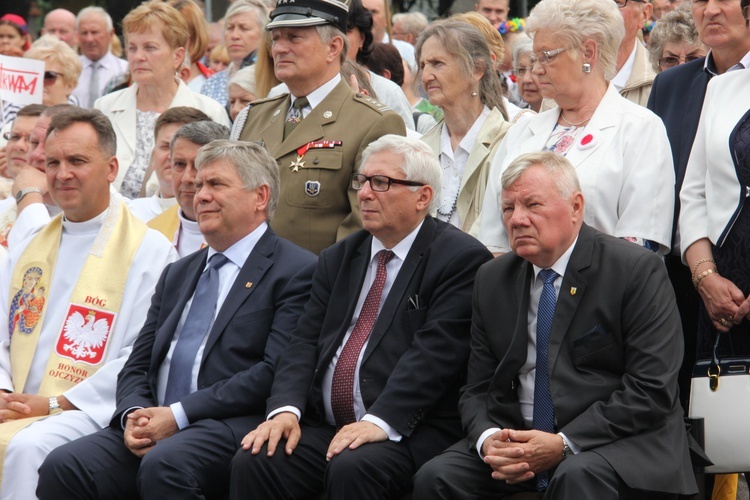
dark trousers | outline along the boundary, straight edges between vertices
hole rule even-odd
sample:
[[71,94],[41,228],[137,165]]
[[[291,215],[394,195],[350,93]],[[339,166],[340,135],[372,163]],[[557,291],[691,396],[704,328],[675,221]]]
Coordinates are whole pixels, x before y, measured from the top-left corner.
[[[536,491],[536,483],[534,479],[518,484],[509,484],[491,477],[491,468],[481,460],[475,449],[469,449],[468,441],[464,439],[424,465],[414,477],[414,500],[468,500],[503,499],[515,493]],[[662,494],[645,492],[627,487],[607,461],[595,452],[588,451],[572,456],[560,463],[551,476],[549,486],[544,496],[545,500],[650,500],[668,496]]]
[[225,496],[228,489],[230,464],[241,440],[225,422],[216,420],[202,420],[159,442],[141,459],[132,454],[124,444],[122,431],[108,428],[59,447],[50,453],[40,469],[40,478],[36,495],[41,499],[157,499],[199,499]]
[[301,439],[291,455],[285,453],[283,440],[272,457],[268,457],[266,445],[257,456],[240,449],[232,460],[231,485],[231,498],[239,500],[251,499],[258,500],[304,499],[313,498],[325,490],[328,500],[360,500],[398,498],[401,493],[411,489],[411,479],[417,467],[406,444],[389,441],[365,444],[354,450],[347,449],[327,462],[325,456],[329,445],[335,433],[335,428],[329,425],[311,426],[303,423],[301,427]]

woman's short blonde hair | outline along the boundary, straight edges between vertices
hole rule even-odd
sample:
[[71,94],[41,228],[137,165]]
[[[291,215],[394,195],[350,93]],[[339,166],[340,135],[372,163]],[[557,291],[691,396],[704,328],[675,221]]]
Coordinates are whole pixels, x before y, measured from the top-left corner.
[[177,9],[164,2],[154,0],[144,3],[129,12],[122,21],[122,30],[127,41],[129,33],[142,33],[152,28],[158,28],[172,50],[187,46],[190,35],[186,21]]
[[52,35],[45,35],[25,53],[24,57],[26,58],[44,61],[46,63],[56,63],[60,65],[63,80],[66,85],[76,87],[82,68],[82,64],[78,56],[72,48]]
[[617,4],[611,0],[542,0],[532,10],[527,20],[526,29],[532,39],[538,31],[547,31],[560,41],[560,48],[580,50],[586,40],[595,40],[599,50],[597,66],[608,82],[616,75],[616,60],[618,48],[625,34],[624,23]]

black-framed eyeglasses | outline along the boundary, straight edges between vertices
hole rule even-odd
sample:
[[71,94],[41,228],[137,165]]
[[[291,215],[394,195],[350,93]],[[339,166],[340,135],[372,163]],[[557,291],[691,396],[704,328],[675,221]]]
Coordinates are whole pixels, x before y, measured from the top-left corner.
[[529,59],[529,64],[533,67],[536,62],[538,62],[543,65],[545,65],[555,59],[556,56],[568,49],[563,47],[555,50],[534,52],[530,54]]
[[629,2],[640,3],[644,3],[645,0],[614,0],[618,7],[622,9],[626,7]]
[[53,84],[59,76],[62,76],[62,73],[51,71],[45,71],[44,74],[44,83],[47,84]]
[[390,188],[391,184],[398,184],[408,186],[424,186],[426,183],[391,178],[384,175],[379,175],[367,176],[363,174],[356,173],[351,175],[351,187],[355,190],[360,190],[364,187],[365,183],[369,181],[372,190],[378,192],[387,192]]

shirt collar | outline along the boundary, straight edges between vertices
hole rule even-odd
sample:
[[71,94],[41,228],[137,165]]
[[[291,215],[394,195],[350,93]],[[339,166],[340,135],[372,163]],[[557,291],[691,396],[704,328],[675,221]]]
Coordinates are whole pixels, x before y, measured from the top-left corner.
[[632,51],[630,55],[620,70],[612,80],[612,84],[617,88],[618,92],[625,88],[633,70],[635,57],[637,48],[637,44],[641,42],[636,38],[634,46]]
[[387,249],[380,240],[373,236],[371,244],[371,263],[380,250],[391,250],[403,263],[425,220],[422,220],[416,228],[391,249]]
[[[713,76],[718,76],[719,74],[714,61],[712,54],[712,50],[709,50],[705,58],[704,63],[704,71],[708,73]],[[750,65],[750,52],[747,52],[739,62],[728,69],[727,72],[742,69],[748,68]]]
[[[487,106],[484,106],[482,111],[460,142],[457,148],[461,148],[468,154],[470,154],[481,129],[484,125],[491,111]],[[449,132],[446,126],[443,126],[441,134],[441,154],[445,154],[452,158],[455,156],[451,149]]]
[[[325,99],[328,95],[338,84],[341,80],[341,76],[338,72],[333,78],[310,93],[306,96],[308,100],[309,106],[313,109]],[[291,100],[292,104],[297,97],[290,93]]]
[[[268,228],[267,222],[263,222],[254,230],[221,253],[237,266],[241,268],[254,248],[257,243]],[[213,255],[219,252],[209,246],[207,263]]]
[[[569,248],[566,250],[550,268],[556,272],[560,276],[564,276],[573,250],[578,240],[578,235]],[[533,264],[534,274],[534,280],[538,279],[538,274],[544,269]]]

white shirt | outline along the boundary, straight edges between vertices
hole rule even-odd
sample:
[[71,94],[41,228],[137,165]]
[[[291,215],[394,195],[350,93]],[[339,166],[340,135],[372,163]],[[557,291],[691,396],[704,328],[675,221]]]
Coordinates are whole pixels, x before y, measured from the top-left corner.
[[71,94],[76,97],[83,107],[93,108],[94,103],[89,101],[90,84],[94,65],[97,64],[101,66],[98,72],[98,88],[96,93],[97,98],[102,96],[109,81],[120,76],[125,74],[128,70],[128,64],[126,60],[117,57],[108,50],[107,54],[97,61],[92,61],[84,55],[79,56],[83,67],[79,77],[77,86]]
[[[201,343],[192,368],[190,387],[190,393],[197,391],[197,382],[204,349],[214,322],[232,286],[245,262],[259,240],[269,227],[264,221],[253,231],[224,251],[223,255],[228,258],[228,262],[219,269],[219,293],[211,324]],[[191,306],[193,298],[192,296],[186,303],[172,339],[169,350],[160,367],[157,378],[157,399],[159,406],[163,405],[172,355]],[[179,429],[189,426],[189,422],[180,401],[170,405]],[[209,246],[207,261],[203,272],[208,268],[208,260],[218,252]]]
[[[353,315],[349,327],[341,344],[338,348],[329,365],[323,378],[322,389],[326,420],[329,425],[336,425],[331,406],[331,394],[333,375],[339,357],[354,328],[365,301],[367,295],[376,277],[377,265],[377,253],[387,248],[374,236],[371,245],[371,258]],[[353,400],[354,412],[356,421],[368,421],[378,426],[387,434],[389,439],[396,442],[400,441],[402,437],[395,429],[378,417],[365,413],[365,406],[361,395],[359,383],[359,372],[369,337],[362,348],[355,368],[353,390]],[[381,309],[408,253],[422,226],[422,221],[414,230],[391,249],[395,255],[386,266],[386,279],[380,300],[379,309]],[[291,412],[301,419],[301,412],[298,408],[291,406],[285,406],[274,410],[268,416],[268,420],[280,412]]]
[[126,202],[132,213],[137,217],[144,222],[147,222],[154,218],[173,206],[177,203],[176,197],[164,198],[159,194],[156,194],[152,196],[130,200],[128,199]]
[[[301,109],[302,118],[306,117],[316,106],[320,104],[337,85],[341,80],[341,76],[337,73],[333,78],[305,96],[308,101],[308,105]],[[291,105],[297,97],[290,93],[290,99],[291,97],[289,112],[291,112],[292,107]]]
[[626,86],[632,72],[634,65],[637,44],[641,42],[636,38],[631,54],[615,76],[611,82],[619,93]]
[[485,106],[482,111],[458,145],[455,151],[452,150],[450,135],[447,126],[442,127],[439,159],[442,167],[442,184],[441,195],[439,200],[437,218],[443,221],[448,222],[456,227],[461,228],[461,218],[456,208],[459,192],[467,162],[481,129],[484,125],[490,113],[490,109]]
[[[527,316],[528,331],[527,352],[527,359],[518,372],[519,380],[518,397],[522,415],[525,425],[529,428],[533,428],[533,413],[536,367],[537,323],[538,307],[544,284],[538,277],[543,268],[533,265],[534,274],[532,278]],[[578,239],[577,236],[573,243],[550,268],[559,275],[554,282],[556,302],[559,295],[561,286],[569,261]],[[499,428],[491,428],[484,431],[477,441],[477,451],[482,457],[482,446],[488,437],[501,429]],[[565,439],[573,451],[577,453],[579,451],[566,437]]]
[[192,221],[186,218],[180,208],[178,215],[180,222],[176,241],[174,243],[180,257],[186,256],[202,248],[205,240],[196,221]]

